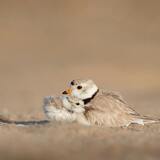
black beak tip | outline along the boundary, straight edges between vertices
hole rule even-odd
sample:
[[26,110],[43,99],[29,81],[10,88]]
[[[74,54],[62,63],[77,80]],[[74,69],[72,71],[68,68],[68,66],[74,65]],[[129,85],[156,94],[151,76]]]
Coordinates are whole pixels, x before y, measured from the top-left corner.
[[67,94],[67,92],[65,91],[63,91],[62,94]]

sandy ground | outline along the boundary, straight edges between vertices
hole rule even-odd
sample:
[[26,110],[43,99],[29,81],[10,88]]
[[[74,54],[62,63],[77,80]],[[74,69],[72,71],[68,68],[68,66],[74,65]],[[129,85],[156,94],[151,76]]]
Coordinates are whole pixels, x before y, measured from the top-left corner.
[[[100,0],[89,1],[83,0],[71,0],[67,1],[49,0],[24,0],[4,1],[0,0],[0,104],[0,113],[12,119],[45,119],[42,109],[42,100],[44,96],[60,94],[66,88],[69,81],[78,78],[91,78],[102,88],[121,92],[125,98],[136,110],[142,114],[154,117],[160,117],[160,54],[160,20],[159,1],[137,0],[131,1],[121,0],[106,1]],[[134,159],[146,160],[159,159],[160,155],[159,151],[160,147],[160,126],[159,124],[142,127],[132,125],[129,129],[111,128],[85,127],[75,124],[53,124],[45,126],[33,127],[0,126],[0,159],[4,160],[35,159],[120,159],[124,160]]]

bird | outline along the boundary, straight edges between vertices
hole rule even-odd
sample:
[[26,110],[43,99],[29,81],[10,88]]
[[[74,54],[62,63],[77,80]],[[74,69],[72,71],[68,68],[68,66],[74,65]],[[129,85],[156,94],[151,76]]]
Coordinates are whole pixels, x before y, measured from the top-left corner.
[[89,124],[87,120],[84,115],[85,110],[84,107],[84,102],[81,100],[77,98],[69,96],[63,95],[61,96],[56,97],[54,96],[48,96],[44,97],[43,102],[43,109],[47,119],[43,120],[13,120],[8,118],[3,115],[0,115],[0,126],[5,125],[27,126],[30,126],[45,125],[55,121],[58,122],[76,122],[80,124],[86,125],[88,126]]
[[43,110],[47,118],[52,121],[57,121],[61,122],[66,121],[73,121],[75,119],[73,115],[72,117],[72,115],[67,109],[63,107],[62,98],[60,96],[54,97],[56,96],[46,96],[45,98],[44,96],[43,103]]
[[133,109],[132,110],[132,106],[127,103],[120,94],[116,92],[108,91],[101,89],[98,88],[98,87],[93,80],[89,79],[75,79],[77,80],[72,80],[69,84],[69,88],[62,93],[65,95],[69,95],[73,97],[75,97],[83,101],[85,106],[85,110],[84,114],[90,125],[94,125],[110,127],[127,127],[131,124],[136,124],[143,125],[151,123],[155,123],[160,122],[160,120],[158,119],[150,118],[146,116],[141,115]]
[[75,97],[63,95],[62,96],[58,96],[56,97],[52,96],[48,96],[44,97],[43,106],[44,113],[45,113],[48,119],[52,121],[63,122],[75,122],[86,125],[90,125],[89,124],[87,120],[84,115],[85,110],[85,106],[83,101]]

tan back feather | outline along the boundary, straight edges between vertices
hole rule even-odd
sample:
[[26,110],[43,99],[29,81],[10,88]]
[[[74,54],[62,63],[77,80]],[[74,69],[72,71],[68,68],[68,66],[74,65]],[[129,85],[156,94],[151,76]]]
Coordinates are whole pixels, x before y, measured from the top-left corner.
[[131,108],[129,106],[123,99],[121,96],[113,92],[110,92],[100,91],[100,93],[91,101],[90,106],[86,112],[85,114],[86,118],[90,121],[91,124],[102,125],[114,127],[115,126],[121,126],[126,125],[131,122],[134,118],[136,115],[136,117],[140,115],[139,114]]

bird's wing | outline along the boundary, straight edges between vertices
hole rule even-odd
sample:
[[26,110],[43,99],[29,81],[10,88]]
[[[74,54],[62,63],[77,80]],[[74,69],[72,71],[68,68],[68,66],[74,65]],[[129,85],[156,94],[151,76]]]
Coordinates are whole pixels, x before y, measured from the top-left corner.
[[93,106],[99,106],[101,109],[101,107],[105,110],[106,108],[110,108],[114,111],[115,109],[115,112],[119,110],[119,111],[129,114],[137,115],[138,117],[139,113],[136,112],[124,99],[120,93],[116,92],[112,92],[102,91],[100,95],[97,96],[93,103]]
[[86,115],[92,122],[90,123],[96,123],[100,125],[102,125],[104,124],[108,126],[120,126],[127,125],[132,121],[134,117],[139,117],[140,115],[127,104],[120,95],[115,94],[117,93],[111,92],[102,92],[102,93],[97,95],[90,103],[90,107],[88,109],[86,113]]
[[127,103],[119,92],[113,91],[107,92],[109,91],[102,90],[101,93],[102,94],[106,96],[111,96],[116,99],[120,101],[121,102],[126,104]]

